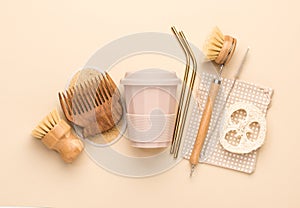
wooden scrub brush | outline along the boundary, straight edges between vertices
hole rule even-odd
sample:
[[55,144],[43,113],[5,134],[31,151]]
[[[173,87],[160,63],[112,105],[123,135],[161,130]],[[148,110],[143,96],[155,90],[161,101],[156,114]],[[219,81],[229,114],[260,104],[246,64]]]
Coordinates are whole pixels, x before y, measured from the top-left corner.
[[115,126],[120,120],[122,116],[123,112],[120,93],[117,87],[106,71],[103,75],[101,72],[98,76],[80,83],[75,86],[71,87],[64,93],[59,93],[59,98],[61,106],[65,115],[68,120],[74,124],[83,128],[83,137],[90,137],[109,130]]
[[203,50],[204,54],[205,54],[207,59],[213,61],[217,64],[221,66],[229,62],[235,50],[237,41],[236,39],[228,35],[223,35],[221,31],[220,31],[218,27],[215,27],[211,34],[204,45]]
[[32,132],[32,135],[36,138],[41,140],[47,148],[57,151],[65,162],[70,163],[74,161],[82,151],[84,147],[83,143],[71,132],[71,127],[62,119],[60,117],[56,109],[55,109],[44,118],[36,127]]
[[214,79],[210,87],[210,89],[206,104],[203,112],[199,127],[197,136],[194,145],[190,158],[191,170],[191,176],[195,168],[198,163],[200,155],[208,130],[211,118],[213,107],[216,97],[218,93],[221,82],[221,77],[224,65],[230,61],[235,50],[237,41],[236,39],[230,36],[226,35],[224,36],[220,30],[216,27],[211,34],[207,40],[204,46],[203,50],[208,60],[213,61],[220,66],[220,70],[217,74],[218,78]]

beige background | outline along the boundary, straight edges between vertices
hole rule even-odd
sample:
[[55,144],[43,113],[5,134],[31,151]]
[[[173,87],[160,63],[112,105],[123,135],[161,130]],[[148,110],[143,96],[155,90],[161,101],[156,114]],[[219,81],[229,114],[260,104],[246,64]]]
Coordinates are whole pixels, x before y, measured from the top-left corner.
[[[63,0],[41,1],[15,1],[1,0],[0,5],[0,60],[1,76],[0,81],[1,93],[0,124],[1,128],[0,173],[0,205],[44,206],[51,207],[228,207],[300,207],[299,192],[299,149],[300,145],[299,128],[299,56],[300,18],[298,1],[259,0],[243,1],[235,0],[219,1],[215,0],[199,1],[160,1],[156,0],[148,1],[133,0],[127,1],[67,1]],[[131,179],[114,175],[102,169],[89,159],[85,152],[73,165],[65,165],[56,154],[44,148],[41,143],[30,136],[31,130],[44,115],[57,105],[57,92],[65,87],[67,81],[72,73],[85,64],[90,55],[103,45],[115,39],[131,33],[153,31],[170,33],[170,28],[173,24],[184,30],[190,41],[200,47],[213,26],[218,25],[224,32],[237,36],[240,46],[251,45],[251,51],[243,72],[241,78],[245,80],[258,83],[275,89],[272,106],[268,114],[268,132],[266,144],[260,151],[256,171],[252,176],[207,165],[200,166],[192,179],[188,178],[189,166],[187,161],[183,161],[173,169],[158,176],[142,179]],[[144,67],[145,63],[141,61],[135,61],[130,66]],[[240,54],[231,63],[238,64]]]

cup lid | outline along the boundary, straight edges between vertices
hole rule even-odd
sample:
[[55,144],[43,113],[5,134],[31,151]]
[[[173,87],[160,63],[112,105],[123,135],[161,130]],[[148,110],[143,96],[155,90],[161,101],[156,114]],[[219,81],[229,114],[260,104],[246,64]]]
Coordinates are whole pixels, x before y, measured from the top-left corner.
[[160,69],[150,68],[151,69],[146,69],[134,72],[128,72],[126,73],[124,78],[122,79],[120,83],[124,85],[154,85],[152,86],[161,85],[177,85],[180,83],[180,79],[177,77],[175,72],[173,72],[165,70]]

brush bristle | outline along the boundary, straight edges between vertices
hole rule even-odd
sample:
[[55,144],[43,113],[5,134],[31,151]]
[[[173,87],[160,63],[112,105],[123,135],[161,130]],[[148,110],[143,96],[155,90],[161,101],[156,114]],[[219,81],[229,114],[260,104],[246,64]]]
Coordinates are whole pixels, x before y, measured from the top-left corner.
[[57,110],[55,109],[47,115],[36,127],[32,132],[32,136],[36,138],[41,139],[51,130],[58,124],[60,120],[61,120]]
[[203,48],[203,51],[207,59],[211,60],[215,60],[218,56],[223,46],[224,40],[224,36],[217,26],[215,27],[212,32],[211,34],[206,41]]

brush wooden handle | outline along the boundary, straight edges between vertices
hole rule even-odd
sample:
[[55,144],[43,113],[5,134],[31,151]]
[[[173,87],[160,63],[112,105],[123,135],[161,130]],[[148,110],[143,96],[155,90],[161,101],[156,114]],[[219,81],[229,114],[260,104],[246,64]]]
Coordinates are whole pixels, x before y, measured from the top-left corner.
[[74,135],[71,131],[71,127],[63,120],[61,120],[57,125],[42,138],[42,142],[50,149],[57,151],[65,162],[70,163],[74,161],[82,151],[84,147],[84,146],[80,139]]
[[79,155],[82,151],[84,146],[83,147],[83,143],[72,133],[70,132],[64,136],[57,144],[55,148],[60,154],[62,158],[65,162],[70,163],[74,161]]
[[198,163],[200,154],[206,137],[208,131],[209,125],[211,118],[213,107],[216,96],[217,96],[221,81],[216,79],[215,79],[213,83],[211,84],[209,93],[203,114],[201,119],[200,124],[197,135],[192,152],[192,153],[189,160],[191,165],[196,166]]

